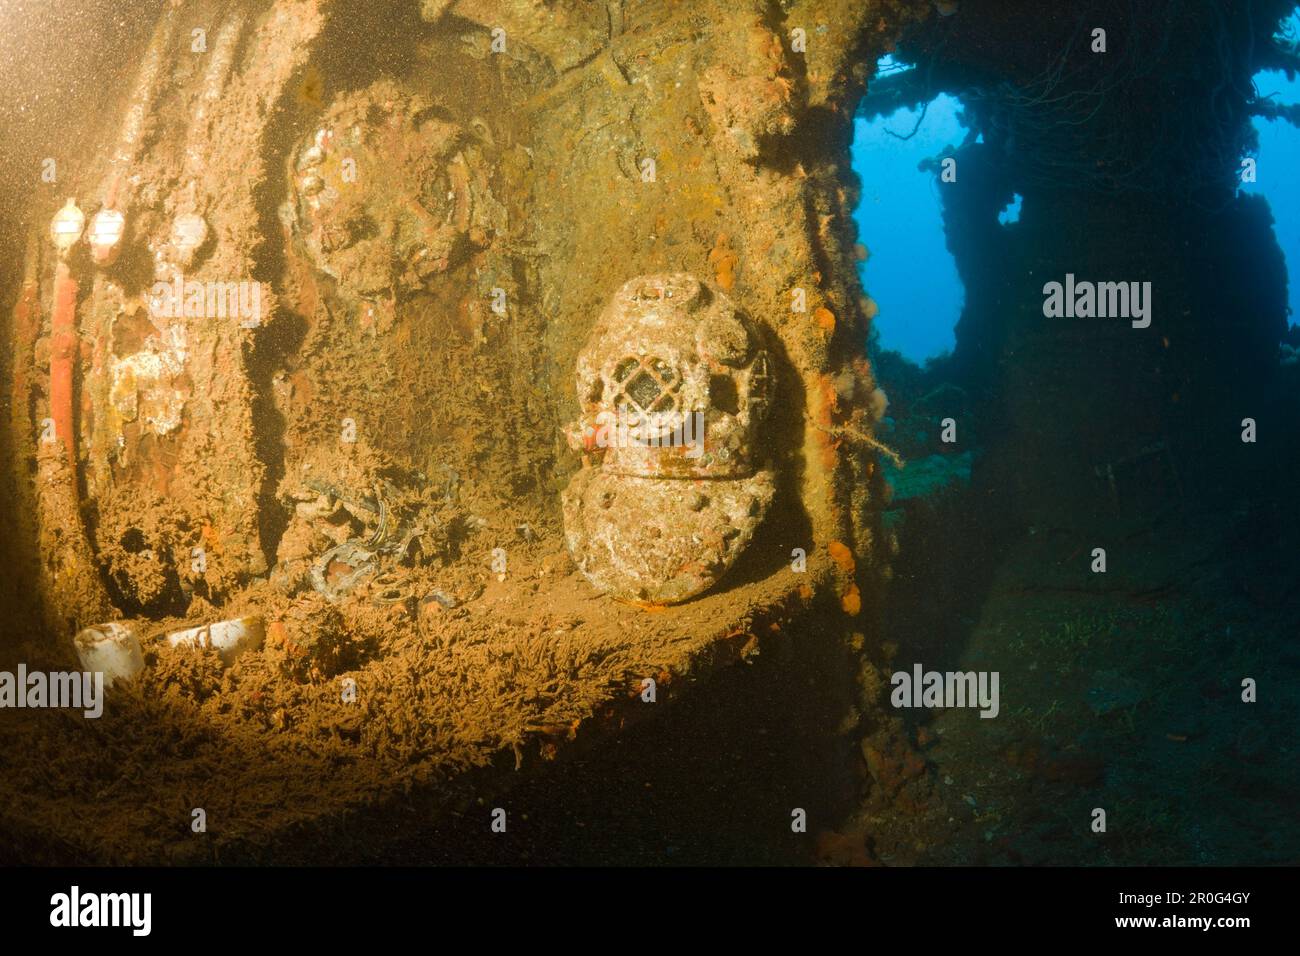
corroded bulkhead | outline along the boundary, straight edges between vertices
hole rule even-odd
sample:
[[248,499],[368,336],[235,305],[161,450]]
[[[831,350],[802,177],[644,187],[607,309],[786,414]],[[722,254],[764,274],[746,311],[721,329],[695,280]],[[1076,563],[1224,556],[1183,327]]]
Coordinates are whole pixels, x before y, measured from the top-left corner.
[[[362,806],[376,819],[419,798],[434,826],[552,761],[669,709],[643,706],[647,678],[663,703],[688,698],[704,680],[744,659],[800,688],[809,668],[848,681],[834,597],[859,596],[851,559],[873,516],[866,445],[846,437],[871,428],[860,399],[875,386],[858,332],[845,138],[792,138],[810,116],[850,124],[855,84],[838,82],[872,19],[849,3],[819,8],[828,28],[810,48],[807,77],[782,49],[790,30],[764,8],[627,5],[266,0],[258,4],[167,4],[159,17],[122,9],[139,22],[95,104],[62,110],[25,169],[65,142],[57,183],[30,194],[20,281],[0,285],[13,309],[8,470],[13,519],[0,537],[33,600],[12,607],[10,636],[30,634],[44,670],[68,668],[76,651],[105,655],[123,683],[99,733],[27,710],[8,729],[8,795],[30,793],[48,779],[46,753],[87,772],[44,817],[52,847],[81,859],[192,862],[319,854],[329,826]],[[180,787],[222,823],[202,842],[185,826],[154,825],[174,809]],[[176,762],[174,728],[200,728],[193,753]],[[72,196],[75,207],[50,236],[50,221]],[[730,698],[711,690],[709,707],[731,712]],[[208,30],[206,54],[192,49],[198,27]]]

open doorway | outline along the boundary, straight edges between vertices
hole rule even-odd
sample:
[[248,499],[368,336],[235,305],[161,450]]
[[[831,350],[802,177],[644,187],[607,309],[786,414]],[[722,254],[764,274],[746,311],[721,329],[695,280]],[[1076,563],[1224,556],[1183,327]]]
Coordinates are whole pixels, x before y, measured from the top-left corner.
[[[1300,362],[1300,274],[1300,183],[1296,179],[1291,162],[1300,152],[1300,74],[1279,69],[1265,69],[1253,76],[1257,102],[1264,107],[1251,121],[1259,142],[1255,155],[1247,158],[1252,162],[1243,164],[1242,191],[1261,195],[1268,201],[1275,222],[1274,231],[1285,259],[1288,277],[1288,335],[1282,347],[1281,362],[1292,365]],[[1281,45],[1300,50],[1300,15],[1292,15],[1274,36]]]
[[[880,310],[874,321],[880,348],[893,350],[917,365],[953,350],[955,325],[965,298],[954,260],[945,243],[939,183],[928,162],[948,147],[958,145],[965,135],[959,100],[945,93],[919,107],[903,106],[887,114],[860,115],[855,119],[852,152],[853,167],[864,185],[856,216],[860,239],[871,253],[862,266],[863,284]],[[888,54],[878,62],[877,76],[887,76],[909,70]]]
[[[884,465],[894,501],[899,505],[912,497],[932,495],[969,480],[973,446],[957,440],[955,422],[964,410],[965,394],[949,380],[948,363],[955,345],[955,327],[965,304],[965,290],[945,234],[943,190],[950,180],[942,161],[969,136],[958,98],[941,92],[927,101],[884,105],[866,101],[855,120],[851,162],[863,185],[856,216],[860,240],[867,250],[859,275],[875,309],[869,348],[889,405],[880,427],[882,437],[900,456]],[[887,55],[878,60],[876,78],[899,77],[916,69]]]

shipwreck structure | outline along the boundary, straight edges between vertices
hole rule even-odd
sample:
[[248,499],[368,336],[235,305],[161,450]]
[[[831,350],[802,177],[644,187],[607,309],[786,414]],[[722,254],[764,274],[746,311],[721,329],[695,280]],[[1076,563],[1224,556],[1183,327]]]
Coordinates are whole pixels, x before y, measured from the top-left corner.
[[[1285,326],[1279,262],[1265,257],[1253,324],[1228,329],[1204,269],[1167,251],[1188,230],[1219,231],[1211,262],[1232,259],[1235,237],[1268,234],[1265,214],[1217,175],[1216,154],[1236,157],[1253,107],[1245,85],[1287,3],[1251,2],[1233,16],[1193,3],[1207,24],[1228,19],[1210,80],[1160,4],[1102,3],[1122,71],[1079,60],[1090,25],[1026,2],[631,0],[157,0],[123,11],[92,3],[57,106],[43,98],[2,147],[6,418],[0,442],[3,658],[57,671],[90,659],[116,679],[98,721],[33,710],[0,722],[6,766],[0,812],[16,858],[66,862],[162,862],[589,858],[577,834],[597,806],[641,808],[598,824],[636,848],[669,825],[674,847],[756,845],[718,820],[753,820],[774,859],[810,859],[860,807],[947,819],[921,759],[882,704],[891,647],[879,624],[893,550],[875,430],[888,405],[867,353],[874,306],[858,279],[850,141],[854,115],[961,94],[986,136],[956,150],[960,185],[944,195],[948,235],[969,293],[954,363],[986,435],[1000,499],[1034,517],[1096,494],[1097,473],[1158,444],[1181,419],[1222,399],[1206,382],[1221,357],[1235,381],[1268,379]],[[1068,273],[1108,276],[1090,234],[1131,235],[1140,217],[1157,220],[1169,245],[1109,248],[1134,282],[1158,275],[1152,333],[1134,347],[1130,324],[1047,327],[1037,288]],[[1206,104],[1219,125],[1143,124],[1130,142],[1098,135],[1135,106],[1155,117],[1169,88]],[[490,811],[517,808],[514,842],[484,843]],[[1163,43],[1189,52],[1155,88],[1146,70]],[[890,51],[918,68],[867,89],[879,57]],[[1022,230],[999,233],[995,215],[1015,191],[1025,196]],[[1200,201],[1179,219],[1166,197],[1191,191]],[[877,840],[918,850],[906,826]],[[1143,178],[1164,156],[1173,172],[1157,184]],[[25,68],[40,84],[42,46]]]
[[[68,664],[76,648],[123,662],[102,735],[39,724],[23,730],[68,753],[97,751],[109,767],[139,766],[95,811],[105,827],[63,838],[94,859],[255,858],[293,842],[285,835],[418,792],[432,820],[471,796],[502,791],[523,769],[666,708],[690,685],[734,661],[798,642],[832,726],[824,737],[847,754],[856,730],[854,676],[878,588],[871,371],[864,357],[865,318],[852,258],[849,120],[874,58],[929,4],[718,5],[282,1],[231,3],[156,3],[134,20],[137,69],[80,113],[77,144],[34,136],[33,153],[53,152],[59,174],[16,215],[11,236],[24,270],[5,291],[14,310],[7,479],[17,498],[8,555],[33,603],[10,614],[9,651]],[[670,439],[604,451],[564,440],[575,408],[595,421],[601,405],[646,414],[636,433],[702,420],[702,458]],[[205,845],[138,828],[140,806],[162,807],[181,778],[194,781],[218,838]],[[68,794],[31,833],[78,815],[83,796]],[[157,751],[157,740],[200,737],[181,761]],[[341,761],[362,769],[331,796],[328,769]],[[842,760],[842,802],[855,787]],[[824,787],[801,802],[828,803]]]

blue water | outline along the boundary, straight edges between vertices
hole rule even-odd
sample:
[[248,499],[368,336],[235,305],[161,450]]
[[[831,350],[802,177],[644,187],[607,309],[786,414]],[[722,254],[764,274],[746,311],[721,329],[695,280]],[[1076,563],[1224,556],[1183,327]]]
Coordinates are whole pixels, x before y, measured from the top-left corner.
[[[930,104],[918,127],[919,111],[905,109],[873,121],[856,120],[851,162],[863,182],[862,202],[855,212],[860,238],[872,254],[863,267],[863,283],[880,310],[874,322],[883,348],[896,350],[917,363],[952,350],[954,328],[963,304],[965,293],[943,238],[939,184],[932,173],[918,170],[918,163],[963,140],[966,133],[958,118],[960,102],[944,94]],[[1242,185],[1244,190],[1263,194],[1268,199],[1276,222],[1275,231],[1287,262],[1292,324],[1300,323],[1300,177],[1292,164],[1300,152],[1300,130],[1283,120],[1254,120],[1259,136],[1257,183]],[[1289,82],[1283,73],[1272,71],[1254,77],[1261,96],[1272,94],[1282,103],[1300,102],[1300,78]],[[998,218],[1005,225],[1019,220],[1020,196]],[[878,76],[901,68],[888,56],[878,64]],[[911,139],[899,139],[915,130]]]
[[[1300,182],[1297,178],[1296,160],[1300,155],[1300,130],[1286,121],[1256,118],[1253,122],[1259,135],[1259,147],[1257,157],[1257,183],[1242,185],[1244,191],[1262,194],[1267,198],[1276,222],[1275,233],[1286,260],[1289,282],[1289,302],[1291,310],[1290,324],[1300,324]],[[1279,70],[1258,73],[1254,79],[1261,98],[1275,93],[1277,102],[1287,104],[1300,102],[1300,77],[1290,82]]]
[[[944,238],[938,189],[942,188],[933,173],[918,171],[918,163],[939,153],[947,145],[957,146],[966,134],[958,119],[959,101],[944,94],[931,103],[914,137],[905,141],[889,135],[887,129],[905,137],[916,125],[919,111],[903,110],[869,123],[861,119],[856,120],[851,162],[864,183],[861,203],[856,212],[860,238],[872,254],[863,267],[863,284],[880,309],[874,322],[883,348],[896,350],[917,363],[953,349],[954,329],[963,305],[964,291]],[[881,61],[882,70],[889,69],[888,57]]]
[[1008,225],[1013,224],[1019,221],[1023,198],[1020,194],[1014,194],[1012,202],[1002,209],[998,217],[999,224]]

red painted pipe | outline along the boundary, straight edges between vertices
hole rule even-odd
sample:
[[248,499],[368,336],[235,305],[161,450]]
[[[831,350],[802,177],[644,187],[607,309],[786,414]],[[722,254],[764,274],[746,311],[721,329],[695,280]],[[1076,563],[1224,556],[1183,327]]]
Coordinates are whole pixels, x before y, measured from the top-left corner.
[[50,416],[53,421],[56,440],[62,442],[69,454],[69,461],[75,462],[76,444],[73,423],[74,400],[73,395],[74,365],[78,348],[76,325],[76,303],[78,286],[66,262],[59,260],[55,275],[51,329],[50,388]]

